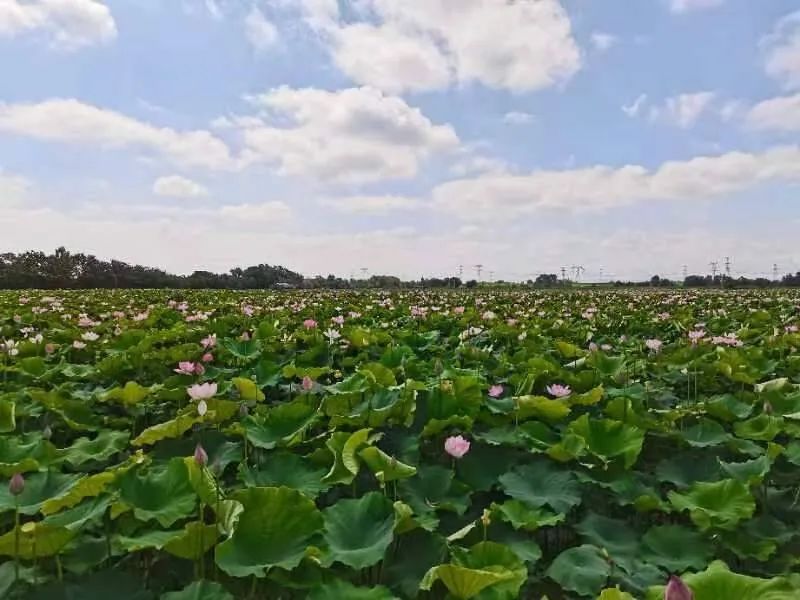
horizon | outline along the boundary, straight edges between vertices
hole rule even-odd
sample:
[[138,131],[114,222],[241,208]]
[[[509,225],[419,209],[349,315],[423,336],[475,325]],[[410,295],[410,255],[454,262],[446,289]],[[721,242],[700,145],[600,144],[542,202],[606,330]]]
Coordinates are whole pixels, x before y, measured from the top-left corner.
[[57,248],[185,274],[201,269],[217,273],[254,264],[280,265],[305,276],[386,274],[408,279],[461,276],[477,280],[475,266],[482,265],[483,280],[521,281],[583,265],[581,280],[645,280],[655,274],[672,279],[707,274],[730,258],[732,277],[769,277],[800,271],[800,206],[800,10],[792,0],[753,4],[747,0],[614,0],[600,5],[583,0],[461,1],[456,12],[450,0],[317,0],[188,0],[147,4],[130,0],[75,0],[61,7],[49,2],[10,0],[0,17],[0,187],[0,253]]

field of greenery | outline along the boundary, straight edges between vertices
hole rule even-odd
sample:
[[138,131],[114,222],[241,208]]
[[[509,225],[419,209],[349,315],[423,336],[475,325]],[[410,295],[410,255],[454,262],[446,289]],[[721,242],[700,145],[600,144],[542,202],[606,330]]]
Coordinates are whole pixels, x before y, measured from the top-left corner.
[[0,598],[41,600],[430,599],[798,600],[800,593],[800,291],[526,293],[478,290],[471,292],[193,292],[145,291],[1,292],[0,306]]

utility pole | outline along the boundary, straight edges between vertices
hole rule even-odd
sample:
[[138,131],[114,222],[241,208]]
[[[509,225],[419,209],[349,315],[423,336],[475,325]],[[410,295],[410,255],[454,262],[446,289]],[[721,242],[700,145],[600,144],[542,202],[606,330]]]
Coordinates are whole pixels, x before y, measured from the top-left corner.
[[709,263],[709,264],[712,274],[712,281],[716,278],[716,274],[718,269],[718,263],[717,261],[713,261]]
[[494,278],[494,271],[489,271],[489,279],[493,284]]
[[684,264],[682,267],[682,271],[684,282],[688,276],[688,266]]
[[483,264],[481,264],[473,265],[477,275],[477,279],[480,281],[483,268]]
[[458,275],[459,279],[461,279],[463,274],[463,265],[459,264],[461,265],[458,265]]
[[599,279],[601,283],[603,281],[603,277],[604,271],[603,267],[600,267],[599,274]]
[[778,266],[776,262],[775,264],[774,262],[772,271],[773,273],[773,281],[777,281],[778,279]]
[[560,268],[561,274],[561,279],[563,281],[561,282],[566,281],[566,267],[561,266],[563,267]]

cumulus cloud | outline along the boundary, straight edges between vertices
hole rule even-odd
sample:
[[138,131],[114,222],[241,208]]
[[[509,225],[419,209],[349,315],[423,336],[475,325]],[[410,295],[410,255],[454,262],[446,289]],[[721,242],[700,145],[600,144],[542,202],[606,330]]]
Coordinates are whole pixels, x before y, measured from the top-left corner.
[[765,69],[768,75],[780,82],[784,89],[791,90],[800,89],[800,10],[779,20],[775,26],[773,32],[762,40],[761,45],[765,55]]
[[0,5],[0,38],[35,33],[42,33],[53,47],[68,51],[75,50],[82,47],[106,43],[115,39],[117,35],[116,25],[108,6],[96,0],[1,0]]
[[205,187],[187,178],[177,175],[159,177],[154,183],[153,188],[154,193],[161,196],[180,198],[193,198],[207,196],[209,192]]
[[693,126],[703,113],[710,109],[716,97],[715,92],[704,91],[693,93],[686,93],[667,98],[662,106],[651,106],[649,113],[650,121],[664,121],[685,129]]
[[32,185],[28,179],[17,175],[7,174],[0,169],[0,207],[7,207],[21,205],[26,198]]
[[591,41],[596,50],[603,52],[611,48],[617,44],[619,40],[617,36],[608,33],[596,31],[591,34]]
[[505,114],[503,118],[504,123],[517,125],[528,124],[534,122],[535,118],[533,114],[525,112],[519,111],[510,111]]
[[480,83],[489,87],[521,92],[551,87],[568,80],[581,68],[581,53],[572,34],[569,16],[558,0],[540,0],[536,2],[498,2],[491,0],[462,0],[457,6],[447,0],[361,0],[348,4],[351,13],[362,18],[344,20],[339,12],[337,3],[326,0],[304,0],[301,4],[308,20],[328,44],[335,64],[352,80],[394,93],[443,88],[454,83]]
[[736,192],[765,182],[784,181],[800,181],[800,146],[776,147],[759,154],[735,152],[714,156],[704,156],[685,161],[669,161],[653,171],[635,164],[616,168],[602,165],[585,168],[556,171],[541,170],[525,175],[490,175],[452,181],[440,185],[432,191],[433,204],[436,208],[456,215],[465,220],[500,219],[547,211],[568,211],[572,212],[606,210],[639,202],[662,200],[689,200],[708,199]]
[[670,8],[673,13],[679,14],[708,9],[719,7],[724,4],[725,0],[670,0]]
[[51,99],[36,103],[0,104],[0,131],[41,140],[74,144],[82,144],[111,149],[132,149],[162,158],[181,166],[217,169],[231,168],[232,160],[227,145],[206,130],[182,131],[152,125],[111,110],[105,109],[73,99]]
[[790,96],[773,98],[761,102],[750,108],[746,115],[746,125],[752,129],[761,130],[792,132],[800,132],[800,93]]
[[279,36],[278,31],[274,24],[268,20],[256,6],[253,7],[244,20],[244,25],[246,38],[254,49],[259,52],[263,52],[273,46],[278,40]]
[[275,166],[282,175],[311,176],[326,181],[344,183],[358,183],[416,176],[422,160],[434,154],[450,152],[458,147],[460,140],[451,126],[434,124],[418,110],[397,97],[386,96],[376,89],[367,87],[346,89],[333,92],[314,88],[296,89],[283,86],[251,99],[264,113],[264,124],[241,128],[245,145],[244,158],[246,162],[265,162]]

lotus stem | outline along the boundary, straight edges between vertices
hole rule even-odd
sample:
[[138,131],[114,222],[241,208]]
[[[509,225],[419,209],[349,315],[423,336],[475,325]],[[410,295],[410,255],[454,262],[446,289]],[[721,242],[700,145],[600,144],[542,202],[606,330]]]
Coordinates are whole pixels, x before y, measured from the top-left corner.
[[14,550],[15,572],[15,585],[19,579],[19,560],[20,538],[20,520],[19,501],[17,496],[15,499],[15,523]]

